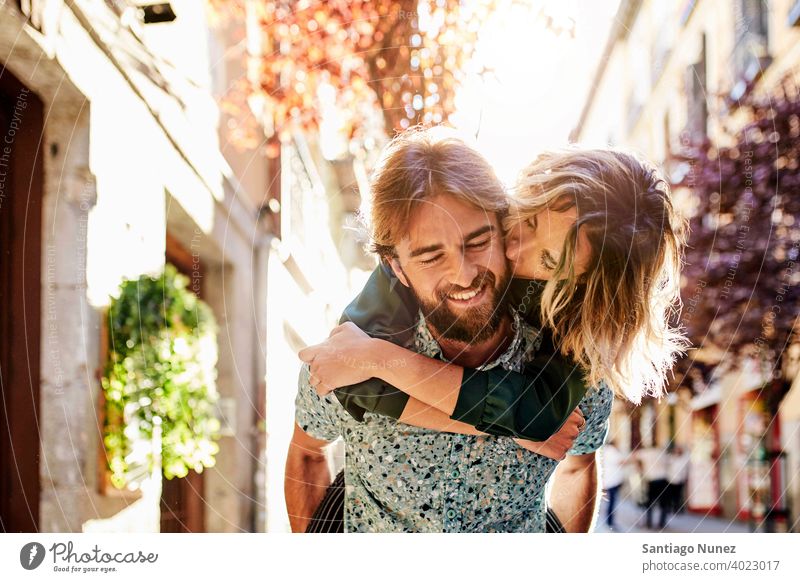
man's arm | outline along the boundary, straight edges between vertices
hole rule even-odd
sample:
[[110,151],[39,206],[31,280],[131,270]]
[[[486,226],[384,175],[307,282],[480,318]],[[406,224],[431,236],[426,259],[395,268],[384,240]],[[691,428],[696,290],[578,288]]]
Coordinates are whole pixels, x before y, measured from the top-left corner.
[[595,455],[605,441],[609,431],[609,419],[613,402],[613,393],[603,381],[596,389],[591,391],[581,402],[580,407],[586,417],[586,426],[576,440],[566,460],[557,467],[551,495],[550,504],[568,532],[588,532],[592,528],[598,502],[598,466],[596,462]]
[[327,488],[332,481],[323,450],[328,442],[311,437],[296,424],[288,452],[285,473],[285,499],[292,531],[296,533],[302,533],[306,531],[312,516],[325,494]]
[[567,456],[566,460],[560,463],[556,469],[550,501],[550,506],[559,518],[568,533],[585,533],[590,531],[593,527],[598,505],[598,469],[595,457],[596,453],[592,452],[587,454]]

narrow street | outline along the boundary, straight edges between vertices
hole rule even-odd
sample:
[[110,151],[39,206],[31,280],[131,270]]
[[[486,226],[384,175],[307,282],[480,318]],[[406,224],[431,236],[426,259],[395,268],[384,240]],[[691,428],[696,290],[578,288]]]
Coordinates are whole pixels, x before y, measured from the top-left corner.
[[[616,527],[611,531],[605,524],[606,508],[606,501],[602,502],[595,532],[600,533],[618,532],[629,533],[646,533],[650,532],[675,533],[749,533],[749,526],[747,522],[726,520],[721,518],[686,512],[672,516],[668,519],[666,527],[662,530],[658,528],[646,529],[644,510],[629,500],[621,500],[618,505],[615,514]],[[657,508],[653,517],[653,523],[657,525],[659,514]]]
[[[514,433],[559,451],[567,412],[580,404],[582,438],[571,444],[619,499],[614,527],[606,526],[607,499],[599,501],[597,533],[800,533],[800,48],[800,0],[348,0],[0,0],[0,533],[299,533],[313,521],[354,531],[433,531],[540,528],[511,517],[539,508],[556,483],[549,465],[500,439]],[[639,500],[657,496],[688,508],[651,529]],[[564,488],[562,522],[586,517],[585,490]],[[45,545],[27,541],[21,568],[44,556]],[[327,480],[347,466],[347,495]],[[486,435],[478,449],[464,445],[475,432]]]

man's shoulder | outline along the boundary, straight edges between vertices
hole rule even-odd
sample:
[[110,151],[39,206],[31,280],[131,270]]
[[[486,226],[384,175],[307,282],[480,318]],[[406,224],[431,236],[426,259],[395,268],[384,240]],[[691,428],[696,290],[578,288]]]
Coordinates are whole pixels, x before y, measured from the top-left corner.
[[[535,326],[529,323],[524,319],[519,316],[514,319],[515,325],[520,326],[521,334],[527,341],[534,343],[538,346],[541,342],[542,331],[540,327]],[[513,313],[518,314],[515,310]]]
[[612,389],[607,384],[605,381],[600,381],[600,383],[587,389],[586,393],[581,401],[581,405],[585,404],[592,407],[601,407],[610,409],[613,403],[614,394]]
[[522,357],[525,362],[529,361],[535,357],[542,345],[543,334],[541,329],[527,322],[519,313],[516,309],[511,308],[512,324],[514,331],[514,341],[516,345],[512,344],[511,350],[516,352]]
[[319,395],[310,383],[310,370],[308,364],[303,364],[300,370],[298,380],[298,388],[295,400],[295,421],[304,431],[317,439],[331,441],[336,439],[341,433],[343,425],[347,420],[348,416],[335,400],[335,396],[331,393],[323,397]]

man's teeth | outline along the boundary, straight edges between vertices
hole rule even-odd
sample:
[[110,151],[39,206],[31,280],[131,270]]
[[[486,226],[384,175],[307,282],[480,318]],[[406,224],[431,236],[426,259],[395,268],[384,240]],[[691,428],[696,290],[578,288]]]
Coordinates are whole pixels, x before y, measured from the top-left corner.
[[457,300],[465,301],[471,299],[479,294],[482,289],[481,287],[472,291],[454,293],[448,295],[449,298]]

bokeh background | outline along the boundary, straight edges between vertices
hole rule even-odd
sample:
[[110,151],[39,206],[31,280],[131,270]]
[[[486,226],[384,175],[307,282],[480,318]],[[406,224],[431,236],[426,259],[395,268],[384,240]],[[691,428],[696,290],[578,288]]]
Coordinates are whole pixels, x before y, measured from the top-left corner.
[[616,401],[610,434],[625,459],[616,531],[644,531],[642,449],[682,450],[683,493],[664,531],[797,531],[800,502],[800,341],[796,335],[800,300],[800,100],[796,83],[800,58],[800,0],[480,0],[326,1],[200,0],[0,0],[0,527],[0,531],[287,532],[282,472],[292,427],[299,349],[324,338],[376,262],[366,251],[358,214],[368,210],[368,177],[383,145],[395,132],[419,123],[454,126],[489,159],[507,186],[539,150],[575,141],[631,147],[662,166],[693,229],[683,282],[684,308],[679,320],[694,346],[673,372],[668,395],[635,407]]

